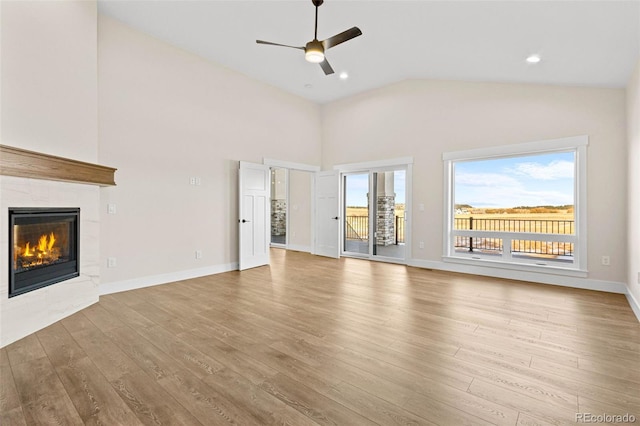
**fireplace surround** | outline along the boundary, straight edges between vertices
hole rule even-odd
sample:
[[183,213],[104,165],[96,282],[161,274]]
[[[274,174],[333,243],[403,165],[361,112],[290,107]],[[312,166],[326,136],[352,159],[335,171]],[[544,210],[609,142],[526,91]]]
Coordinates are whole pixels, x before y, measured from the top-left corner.
[[79,276],[79,222],[80,208],[9,208],[9,298]]
[[[5,266],[0,267],[0,347],[3,347],[68,316],[98,301],[100,277],[100,206],[101,188],[114,186],[115,168],[94,164],[34,151],[0,145],[0,257],[0,261]],[[10,243],[9,208],[30,207],[50,210],[60,207],[78,207],[81,212],[78,222],[79,230],[77,234],[79,245],[76,249],[76,264],[80,276],[52,285],[10,296],[10,274],[7,267],[12,267],[13,255],[11,251],[14,243]]]

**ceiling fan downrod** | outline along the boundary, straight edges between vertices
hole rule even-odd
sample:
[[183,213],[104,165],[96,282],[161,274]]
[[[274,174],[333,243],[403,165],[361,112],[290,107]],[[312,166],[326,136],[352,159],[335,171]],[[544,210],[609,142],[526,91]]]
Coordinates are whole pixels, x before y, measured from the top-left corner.
[[314,36],[314,40],[317,40],[317,36],[318,18],[318,8],[323,4],[324,0],[312,0],[313,5],[314,3],[315,9],[315,17]]

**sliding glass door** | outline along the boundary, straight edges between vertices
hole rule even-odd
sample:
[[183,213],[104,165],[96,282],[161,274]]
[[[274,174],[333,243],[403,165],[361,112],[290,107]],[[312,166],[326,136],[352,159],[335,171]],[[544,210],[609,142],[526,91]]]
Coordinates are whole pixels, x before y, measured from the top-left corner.
[[343,210],[342,233],[343,237],[342,254],[346,256],[387,259],[392,261],[405,260],[405,238],[406,168],[392,170],[382,170],[347,173],[342,174]]
[[373,189],[372,193],[375,194],[375,202],[372,207],[372,216],[374,220],[374,240],[372,246],[372,255],[397,259],[405,259],[405,238],[404,234],[405,224],[405,194],[406,170],[395,170],[393,171],[375,172],[372,177]]
[[343,231],[343,253],[360,254],[369,254],[369,229],[370,225],[369,216],[369,172],[361,173],[347,174],[343,175],[344,214]]

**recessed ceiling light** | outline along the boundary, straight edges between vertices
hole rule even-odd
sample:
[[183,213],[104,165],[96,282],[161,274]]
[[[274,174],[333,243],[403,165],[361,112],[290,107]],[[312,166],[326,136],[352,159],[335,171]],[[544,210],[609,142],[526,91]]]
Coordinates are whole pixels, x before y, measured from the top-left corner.
[[312,84],[308,83],[303,86],[307,89],[311,89],[313,86]]
[[532,54],[526,58],[526,62],[531,64],[535,64],[540,62],[541,61],[541,57],[540,56],[536,54]]
[[339,78],[343,80],[349,79],[348,78],[349,76],[347,72],[345,71],[344,71],[340,73]]

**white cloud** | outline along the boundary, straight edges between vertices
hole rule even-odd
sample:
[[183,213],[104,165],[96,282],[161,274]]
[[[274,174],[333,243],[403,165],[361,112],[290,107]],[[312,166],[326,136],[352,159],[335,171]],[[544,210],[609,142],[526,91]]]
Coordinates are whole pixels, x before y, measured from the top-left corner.
[[572,178],[574,177],[574,163],[569,161],[561,160],[555,160],[547,164],[543,164],[534,162],[520,163],[515,166],[515,168],[508,171],[518,175],[540,180],[552,180]]
[[500,207],[504,208],[520,206],[559,205],[569,204],[573,203],[572,197],[557,191],[536,191],[526,190],[522,188],[495,188],[490,191],[477,191],[477,188],[468,188],[460,188],[456,192],[456,203],[463,204],[468,204],[477,207]]
[[496,173],[457,173],[455,179],[456,187],[455,202],[459,204],[467,204],[477,207],[504,207],[550,205],[561,205],[573,203],[573,193],[565,193],[555,189],[539,187],[524,183],[512,176]]
[[479,187],[479,186],[496,188],[511,187],[521,187],[522,185],[518,180],[508,175],[495,173],[456,173],[455,180],[456,185],[465,185]]

